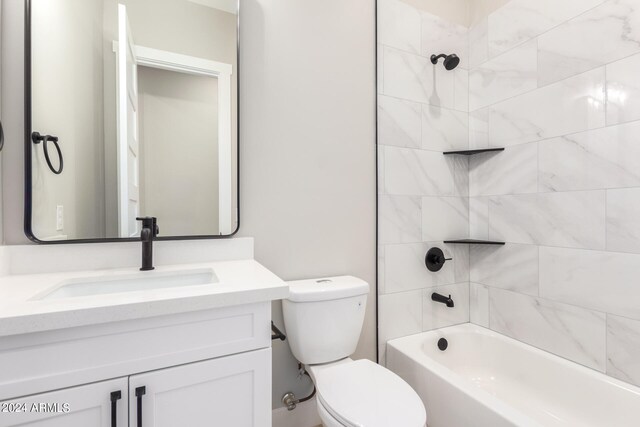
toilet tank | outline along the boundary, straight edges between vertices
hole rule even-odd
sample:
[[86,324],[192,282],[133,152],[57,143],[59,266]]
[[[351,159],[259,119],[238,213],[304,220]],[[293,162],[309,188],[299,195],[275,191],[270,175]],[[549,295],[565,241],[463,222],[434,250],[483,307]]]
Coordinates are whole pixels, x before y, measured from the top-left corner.
[[283,301],[283,312],[287,338],[293,354],[302,364],[314,364],[327,363],[348,357],[355,351],[360,335],[363,323],[369,286],[367,282],[352,276],[328,277],[327,278],[293,281],[288,283],[290,289],[289,298]]

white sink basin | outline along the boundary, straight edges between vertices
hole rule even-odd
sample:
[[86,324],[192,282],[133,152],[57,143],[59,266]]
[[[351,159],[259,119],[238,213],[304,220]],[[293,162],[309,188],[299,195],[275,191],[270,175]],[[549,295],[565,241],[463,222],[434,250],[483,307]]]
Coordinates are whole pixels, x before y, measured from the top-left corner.
[[218,279],[213,269],[205,268],[190,270],[180,270],[164,272],[151,271],[121,275],[114,275],[77,278],[66,280],[44,293],[33,298],[35,300],[46,300],[127,292],[140,291],[213,284],[217,283]]

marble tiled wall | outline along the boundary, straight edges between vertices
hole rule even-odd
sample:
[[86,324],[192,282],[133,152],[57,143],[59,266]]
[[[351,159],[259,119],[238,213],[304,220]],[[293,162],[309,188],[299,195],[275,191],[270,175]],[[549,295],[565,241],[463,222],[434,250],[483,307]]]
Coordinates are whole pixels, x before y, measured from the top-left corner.
[[[379,328],[380,354],[384,362],[384,343],[389,339],[462,322],[471,321],[625,381],[640,385],[640,0],[512,0],[468,29],[417,9],[399,0],[378,0],[379,271]],[[430,246],[440,246],[453,258],[440,273],[429,273],[424,266],[424,255]],[[431,53],[459,53],[462,63],[453,73],[428,62]],[[442,245],[442,240],[467,237],[507,241],[504,247]],[[462,158],[442,156],[442,150],[505,146],[505,151]],[[432,291],[451,293],[457,305],[453,311],[429,300]]]
[[[468,34],[467,28],[415,8],[399,0],[378,0],[378,62],[379,252],[379,336],[381,360],[384,364],[385,341],[394,338],[469,321],[469,247],[443,244],[443,239],[466,238],[469,234],[469,178],[467,157],[443,156],[442,151],[469,148]],[[440,247],[452,258],[439,273],[429,273],[424,264],[425,253],[432,246]],[[434,66],[428,57],[441,53],[457,53],[461,59],[460,67],[449,72],[440,64]],[[453,310],[430,300],[433,291],[451,295],[455,302]]]
[[628,382],[640,385],[640,0],[512,0],[469,29],[469,131],[471,147],[507,147],[504,152],[473,157],[469,163],[469,225],[472,237],[505,240],[505,247],[470,247],[470,315],[471,321]]

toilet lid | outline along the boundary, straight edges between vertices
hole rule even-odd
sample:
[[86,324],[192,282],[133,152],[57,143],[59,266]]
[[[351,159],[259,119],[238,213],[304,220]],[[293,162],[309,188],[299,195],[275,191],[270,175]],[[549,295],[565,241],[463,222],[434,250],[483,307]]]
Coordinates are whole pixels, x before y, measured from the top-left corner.
[[423,427],[426,423],[426,413],[423,403],[415,391],[401,378],[387,369],[368,360],[359,360],[349,363],[340,364],[323,370],[317,374],[315,379],[319,401],[328,412],[342,423],[352,427]]

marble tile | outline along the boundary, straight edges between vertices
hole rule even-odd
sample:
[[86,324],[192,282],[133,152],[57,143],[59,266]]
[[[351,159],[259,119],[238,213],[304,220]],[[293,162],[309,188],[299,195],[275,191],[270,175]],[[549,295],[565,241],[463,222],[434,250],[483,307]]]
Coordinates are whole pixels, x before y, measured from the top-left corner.
[[453,183],[453,189],[452,194],[456,196],[469,197],[469,184],[468,163],[469,161],[468,156],[443,156],[446,160],[445,161],[450,171],[450,175]]
[[640,51],[640,4],[635,0],[613,0],[607,1],[583,14],[572,19],[538,37],[538,82],[540,86],[555,82],[563,79],[626,57]]
[[0,277],[5,276],[11,274],[11,262],[10,253],[9,249],[5,246],[0,246]]
[[[444,245],[440,242],[424,242],[426,243],[390,245],[385,246],[384,272],[385,276],[385,293],[393,293],[402,292],[458,282],[468,280],[468,256],[451,245]],[[440,247],[447,258],[454,258],[450,261],[446,261],[442,269],[437,272],[430,272],[425,265],[425,256],[430,247]]]
[[420,54],[421,38],[421,12],[416,8],[407,3],[400,0],[380,0],[377,2],[378,10],[377,16],[378,20],[377,33],[379,43],[416,54]]
[[503,246],[472,245],[470,249],[470,281],[481,284],[529,295],[538,296],[538,246],[532,245],[508,244]]
[[468,70],[459,67],[454,70],[454,109],[465,112],[469,112],[469,74]]
[[640,54],[632,56],[610,64],[606,65],[607,85],[607,125],[610,125],[640,119],[640,79],[637,78],[640,74]]
[[607,356],[606,373],[611,376],[638,386],[640,386],[640,322],[635,320],[609,315],[607,318]]
[[595,249],[604,249],[605,243],[605,191],[592,191],[588,192],[546,193],[527,195],[509,195],[491,197],[489,205],[489,235],[491,239],[502,240],[506,242]]
[[637,281],[640,276],[640,255],[610,252],[559,248],[540,247],[540,296],[546,298],[587,308],[624,316],[640,320],[640,288]]
[[[422,21],[421,54],[428,58],[433,54],[457,54],[460,59],[459,68],[468,68],[468,44],[467,35],[468,29],[461,25],[453,23],[438,16],[423,12],[422,17]],[[441,58],[438,67],[444,70]]]
[[539,142],[539,191],[558,191],[581,190],[640,186],[640,144],[638,144],[638,135],[640,135],[640,121],[588,131],[551,139]]
[[489,110],[489,139],[494,146],[511,145],[535,141],[601,127],[605,125],[604,91],[605,85],[605,71],[602,67],[548,86],[534,90],[491,106]]
[[379,95],[384,93],[384,49],[383,45],[378,43],[376,47],[376,57],[377,79],[377,94]]
[[606,210],[607,214],[606,239],[606,246],[607,250],[625,252],[640,253],[640,188],[632,188],[628,189],[619,189],[607,191],[607,199]]
[[448,244],[443,244],[443,247],[451,254],[452,260],[447,262],[453,262],[454,272],[454,283],[469,282],[470,260],[470,254],[468,245]]
[[[469,322],[469,283],[461,283],[459,284],[447,285],[427,289],[423,291],[423,317],[422,330],[426,331]],[[431,296],[434,291],[443,295],[451,295],[454,302],[454,307],[448,307],[444,304],[432,301]]]
[[382,76],[384,89],[384,94],[403,99],[450,108],[454,108],[454,74],[445,70],[442,65],[434,66],[428,58],[412,54],[389,47],[383,47],[383,65],[384,71]]
[[421,332],[423,311],[422,300],[422,291],[419,290],[379,296],[379,311],[378,331],[380,341],[385,342],[388,340],[414,334]]
[[[387,347],[386,342],[382,342],[382,340],[381,339],[378,343],[378,364],[379,364],[384,367],[387,367],[386,353],[386,349]],[[320,425],[316,426],[317,427],[321,427],[321,423]]]
[[602,3],[605,0],[511,0],[502,7],[490,14],[488,18],[488,36],[489,56],[493,57],[545,32],[554,27]]
[[485,17],[477,22],[470,28],[468,33],[469,45],[469,67],[474,68],[488,60],[488,19]]
[[468,196],[468,159],[460,158],[464,156],[443,156],[441,152],[408,149],[391,147],[385,147],[385,190],[387,194],[402,195],[464,196]]
[[469,202],[469,216],[470,238],[474,239],[487,240],[489,239],[489,197],[470,197]]
[[474,283],[470,283],[470,322],[487,328],[489,327],[489,288],[481,284]]
[[605,314],[548,300],[492,288],[489,292],[490,309],[489,318],[490,328],[493,330],[599,371],[605,371]]
[[378,214],[379,222],[379,244],[399,243],[422,242],[422,228],[421,201],[420,197],[401,196],[379,195],[379,210]]
[[385,166],[384,157],[384,146],[377,144],[376,148],[377,154],[377,194],[384,194],[384,170]]
[[422,109],[421,104],[413,102],[385,96],[378,96],[378,143],[384,145],[396,146],[412,148],[421,148],[421,128],[422,124],[421,111]]
[[538,147],[534,142],[510,147],[501,152],[490,152],[471,156],[469,160],[469,196],[512,194],[533,193],[537,192],[538,182],[538,171],[537,167]]
[[469,144],[468,115],[467,113],[435,106],[427,105],[423,105],[422,112],[422,148],[427,150],[442,151],[467,149]]
[[422,241],[432,241],[469,238],[469,211],[468,198],[462,197],[422,197]]
[[491,146],[489,139],[489,108],[481,109],[469,113],[469,148],[485,148]]
[[386,245],[377,245],[377,287],[378,295],[384,294],[386,293],[385,288],[385,276],[386,278],[385,269],[385,259]]
[[537,89],[537,43],[534,39],[496,57],[469,71],[469,107],[471,111],[478,109],[532,90]]

